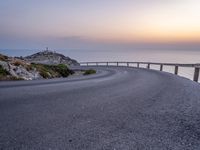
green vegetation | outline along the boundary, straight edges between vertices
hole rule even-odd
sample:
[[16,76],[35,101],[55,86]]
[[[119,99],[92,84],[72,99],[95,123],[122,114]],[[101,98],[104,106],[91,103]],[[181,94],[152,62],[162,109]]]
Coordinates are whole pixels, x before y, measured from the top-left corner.
[[64,64],[60,64],[56,66],[54,66],[55,71],[59,73],[62,77],[68,77],[69,75],[74,73],[72,70],[68,69],[68,67]]
[[31,67],[32,67],[36,68],[39,72],[42,77],[46,79],[58,77],[67,77],[75,72],[73,72],[73,71],[68,68],[65,64],[53,65],[36,64],[33,63],[32,62]]
[[8,71],[6,70],[0,65],[0,77],[10,75]]
[[87,69],[83,75],[88,75],[97,73],[96,72],[96,70],[90,69],[88,71]]

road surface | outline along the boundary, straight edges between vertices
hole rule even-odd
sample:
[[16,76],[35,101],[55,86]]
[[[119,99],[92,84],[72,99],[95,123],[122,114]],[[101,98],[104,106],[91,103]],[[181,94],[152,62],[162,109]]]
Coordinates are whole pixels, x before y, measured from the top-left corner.
[[42,149],[53,150],[57,149],[76,150],[129,150],[140,149],[164,150],[175,149],[179,150],[200,149],[200,85],[190,80],[167,73],[143,69],[120,67],[94,67],[98,72],[94,75],[78,77],[72,77],[65,79],[59,79],[35,81],[0,82],[0,149],[5,149],[36,150]]

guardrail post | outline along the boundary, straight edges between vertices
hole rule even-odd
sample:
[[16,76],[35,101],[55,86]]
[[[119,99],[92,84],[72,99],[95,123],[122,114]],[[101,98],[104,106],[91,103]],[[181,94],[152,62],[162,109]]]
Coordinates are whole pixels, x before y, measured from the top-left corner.
[[198,68],[196,67],[194,72],[194,76],[193,80],[196,82],[198,82],[199,76],[199,72],[200,68]]
[[137,68],[139,68],[139,63],[137,63]]
[[177,75],[178,75],[178,66],[175,66],[175,69],[174,74]]
[[160,67],[160,71],[163,71],[163,65],[161,63]]
[[129,67],[129,62],[127,62],[127,67]]
[[106,64],[108,67],[108,62]]
[[98,62],[96,62],[96,66],[98,66]]
[[117,66],[119,66],[119,62],[117,62]]
[[150,69],[150,64],[147,64],[147,68]]
[[89,65],[87,62],[87,67]]

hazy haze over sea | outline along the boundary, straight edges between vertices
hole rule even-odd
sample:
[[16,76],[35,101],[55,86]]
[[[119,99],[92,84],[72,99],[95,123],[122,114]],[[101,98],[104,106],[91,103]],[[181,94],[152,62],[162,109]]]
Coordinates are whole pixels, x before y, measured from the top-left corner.
[[[140,61],[157,62],[161,62],[182,63],[200,63],[200,51],[194,50],[143,50],[54,50],[57,52],[61,53],[65,55],[73,58],[79,61],[79,62],[86,61]],[[0,50],[0,54],[1,53],[11,56],[26,56],[43,50]]]

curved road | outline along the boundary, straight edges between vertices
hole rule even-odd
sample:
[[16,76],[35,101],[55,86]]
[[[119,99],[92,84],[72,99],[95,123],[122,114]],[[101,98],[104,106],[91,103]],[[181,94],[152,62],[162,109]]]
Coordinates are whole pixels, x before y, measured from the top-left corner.
[[59,79],[36,81],[0,82],[0,149],[18,149],[22,150],[31,149],[35,150],[42,149],[52,150],[56,149],[77,150],[128,150],[141,149],[164,150],[175,149],[179,150],[200,149],[200,86],[199,84],[177,76],[167,73],[144,69],[121,67],[95,67],[99,72],[94,75],[79,77],[72,77],[65,79]]

